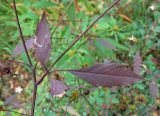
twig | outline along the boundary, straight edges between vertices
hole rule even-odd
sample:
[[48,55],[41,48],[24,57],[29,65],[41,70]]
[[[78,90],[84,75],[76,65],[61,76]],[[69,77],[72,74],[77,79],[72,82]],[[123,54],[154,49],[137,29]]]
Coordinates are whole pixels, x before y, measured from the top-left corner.
[[36,68],[38,64],[39,60],[37,60],[35,65],[33,69],[36,70]]
[[26,55],[29,62],[30,66],[32,66],[32,63],[30,57],[28,53],[27,47],[26,47],[24,38],[23,37],[22,30],[20,25],[18,16],[16,6],[15,0],[13,0],[13,6],[16,18],[16,20],[19,31],[22,42],[23,46],[25,50]]
[[32,105],[31,116],[34,116],[35,105],[37,93],[37,87],[38,87],[35,83],[34,85],[33,96],[32,101]]
[[51,38],[59,26],[67,12],[73,2],[73,0],[71,0],[71,1],[67,7],[63,14],[59,20],[56,26],[51,35]]
[[31,116],[34,116],[35,105],[37,93],[38,84],[37,86],[36,82],[37,84],[36,80],[37,82],[36,77],[36,67],[39,61],[38,59],[33,69],[32,70],[32,74],[34,85],[33,93],[32,104]]
[[99,116],[99,113],[98,112],[94,107],[85,96],[82,92],[80,86],[79,77],[78,79],[78,83],[80,94],[84,99],[85,101],[86,99],[86,101],[93,110],[94,111],[96,112],[98,116]]
[[34,86],[33,94],[32,103],[31,116],[34,116],[35,104],[37,92],[37,87],[38,87],[36,83],[36,74],[35,69],[37,64],[33,67],[30,57],[28,53],[28,51],[26,47],[22,32],[19,21],[18,14],[17,13],[15,0],[13,0],[13,6],[16,17],[16,20],[18,27],[20,35],[23,45],[24,49],[25,49],[25,53],[29,62],[30,66],[31,71],[32,69],[32,74]]
[[115,2],[106,10],[95,20],[92,22],[82,34],[74,39],[71,45],[58,57],[48,69],[40,79],[40,80],[37,81],[37,84],[41,84],[41,83],[46,75],[48,74],[48,70],[49,72],[55,64],[70,50],[77,42],[78,41],[83,37],[94,24],[100,19],[112,8],[121,0],[118,0]]

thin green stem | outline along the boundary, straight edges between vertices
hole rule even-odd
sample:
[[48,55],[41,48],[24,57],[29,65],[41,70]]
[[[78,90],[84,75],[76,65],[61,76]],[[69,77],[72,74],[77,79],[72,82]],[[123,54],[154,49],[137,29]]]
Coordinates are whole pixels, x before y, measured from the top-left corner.
[[71,1],[67,7],[63,14],[60,18],[56,26],[51,35],[51,38],[59,26],[63,19],[70,7],[73,2],[73,0],[71,0]]
[[92,109],[94,112],[95,110],[95,113],[99,116],[99,113],[98,112],[94,107],[89,101],[83,93],[82,93],[80,85],[79,78],[78,79],[78,83],[80,94],[88,104]]

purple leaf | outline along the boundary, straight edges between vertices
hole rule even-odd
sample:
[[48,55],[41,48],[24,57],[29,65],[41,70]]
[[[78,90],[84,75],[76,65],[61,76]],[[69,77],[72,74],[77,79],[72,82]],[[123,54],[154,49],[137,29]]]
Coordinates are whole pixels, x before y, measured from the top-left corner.
[[22,103],[20,103],[17,99],[17,94],[15,94],[9,97],[5,100],[4,105],[9,105],[13,107],[14,108],[18,109],[23,107]]
[[6,105],[10,104],[14,101],[16,100],[17,94],[15,94],[11,96],[6,99],[4,103]]
[[[15,50],[14,48],[12,56],[15,57],[23,52],[24,52],[24,48],[22,44],[18,44],[17,46],[16,44]],[[25,42],[26,48],[28,49],[33,48],[33,40],[34,42],[33,38],[29,38],[31,39],[27,39]]]
[[60,81],[55,79],[51,79],[51,86],[50,91],[51,89],[51,94],[54,96],[58,96],[62,94],[67,90],[69,89],[69,87],[65,85],[65,84]]
[[154,78],[149,84],[150,93],[153,98],[156,98],[158,93],[158,87],[156,82],[156,78]]
[[76,70],[65,70],[69,72],[70,72],[75,75],[86,81],[91,84],[97,86],[103,86],[107,87],[118,86],[128,85],[134,83],[134,82],[142,80],[140,76],[134,73],[131,69],[126,67],[126,66],[113,63],[109,63],[111,64],[97,64],[90,67]]
[[112,50],[116,50],[116,48],[108,42],[107,41],[107,40],[97,38],[97,41],[101,43],[103,46]]
[[134,60],[133,69],[136,74],[139,74],[141,67],[142,60],[140,54],[138,50],[134,58]]
[[35,51],[36,55],[43,66],[44,65],[45,65],[49,58],[51,50],[51,41],[50,37],[51,39],[51,33],[50,35],[48,23],[46,18],[46,14],[44,12],[42,16],[42,17],[37,27],[35,41],[34,40],[35,47]]

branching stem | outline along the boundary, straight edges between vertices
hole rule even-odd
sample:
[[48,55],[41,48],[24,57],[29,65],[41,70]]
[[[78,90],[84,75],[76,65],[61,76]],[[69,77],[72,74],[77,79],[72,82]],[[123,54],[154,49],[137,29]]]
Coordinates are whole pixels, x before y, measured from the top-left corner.
[[100,19],[110,10],[121,0],[118,0],[116,1],[107,9],[95,20],[91,23],[83,33],[75,38],[70,46],[57,58],[44,74],[40,79],[40,80],[37,81],[37,84],[41,84],[44,78],[48,73],[48,71],[50,71],[53,67],[66,53],[80,40],[89,30],[96,22]]
[[30,58],[27,48],[25,44],[25,42],[22,31],[19,21],[18,14],[17,12],[15,0],[13,0],[13,6],[16,18],[16,20],[18,28],[22,42],[23,46],[25,50],[25,53],[27,57],[30,67],[31,71],[32,69],[32,74],[34,86],[33,94],[32,101],[32,105],[31,116],[34,116],[35,104],[37,92],[37,88],[38,86],[36,84],[36,71],[35,73],[36,64],[33,68],[33,65]]
[[[23,46],[25,50],[26,55],[29,63],[30,69],[32,70],[32,74],[34,86],[32,100],[32,105],[31,116],[34,116],[35,104],[36,100],[37,92],[38,85],[42,83],[44,79],[45,76],[49,74],[49,72],[53,67],[67,52],[82,38],[89,30],[96,22],[100,19],[112,8],[121,0],[118,0],[115,2],[104,12],[94,21],[89,25],[85,31],[75,38],[69,47],[63,52],[62,53],[53,63],[48,69],[45,69],[45,73],[43,75],[40,79],[40,80],[37,81],[36,78],[36,67],[37,63],[34,67],[33,65],[30,58],[27,48],[25,44],[25,42],[22,31],[19,21],[18,14],[16,9],[16,5],[15,0],[13,0],[13,6],[16,18],[16,20],[18,28],[22,42]],[[59,21],[56,26],[56,27],[52,33],[52,36],[57,29],[66,13],[71,5],[73,1],[73,0],[69,3],[69,4],[66,10],[62,16],[59,20]],[[86,99],[85,98],[85,96],[83,96],[85,100],[90,104],[90,102]],[[94,110],[94,107],[93,108]]]

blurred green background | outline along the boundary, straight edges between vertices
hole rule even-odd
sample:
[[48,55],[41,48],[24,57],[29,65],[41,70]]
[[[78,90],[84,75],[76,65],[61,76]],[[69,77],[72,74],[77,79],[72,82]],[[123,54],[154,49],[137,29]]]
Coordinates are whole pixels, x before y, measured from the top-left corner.
[[[83,87],[82,92],[90,91],[86,97],[97,111],[102,115],[117,116],[117,115],[126,116],[132,115],[139,116],[148,114],[156,116],[158,115],[157,111],[160,104],[159,92],[156,97],[152,97],[149,84],[151,80],[156,79],[156,84],[159,89],[160,85],[160,80],[159,78],[160,68],[160,4],[159,0],[121,0],[121,2],[102,18],[89,31],[56,65],[55,68],[60,69],[69,69],[86,67],[98,63],[102,63],[111,61],[123,64],[132,65],[134,62],[134,58],[137,51],[139,51],[142,59],[142,63],[141,74],[146,81],[136,83],[130,86],[118,88],[104,88],[100,87],[96,88],[88,84],[84,81],[80,80],[80,83]],[[113,0],[74,0],[71,6],[59,27],[52,37],[52,51],[48,66],[69,46],[76,36],[83,32],[91,22],[95,19],[115,1]],[[68,73],[60,73],[67,85],[71,86],[71,90],[67,91],[66,95],[62,98],[51,97],[49,90],[50,82],[49,78],[46,78],[43,83],[38,89],[38,94],[36,104],[35,115],[38,116],[42,115],[43,116],[64,115],[66,105],[72,108],[65,115],[71,115],[75,112],[80,115],[86,116],[89,115],[96,115],[95,111],[90,106],[79,94],[77,78]],[[21,26],[22,28],[23,34],[26,39],[35,34],[36,26],[44,10],[46,13],[50,28],[50,32],[54,32],[53,31],[60,18],[70,2],[70,0],[16,0],[17,9]],[[29,114],[31,107],[31,101],[33,85],[30,74],[27,68],[18,66],[14,69],[19,76],[14,78],[8,77],[4,77],[5,85],[0,82],[0,97],[1,95],[0,103],[0,107],[23,113]],[[0,52],[1,60],[11,58],[12,52],[16,45],[21,42],[20,39],[14,14],[12,0],[0,0]],[[21,86],[23,89],[22,93],[16,95],[16,100],[18,105],[23,105],[19,108],[17,108],[11,103],[4,107],[5,101],[8,97],[13,96],[15,88]],[[104,40],[110,43],[117,50],[113,50],[103,45],[100,40]],[[13,112],[5,111],[0,111],[0,115],[4,115],[9,114],[13,116],[22,115]],[[23,53],[15,58],[26,63],[27,61],[25,54]],[[40,78],[42,72],[39,65],[37,73]],[[33,56],[31,61],[35,62],[34,54],[31,49],[30,54]]]

